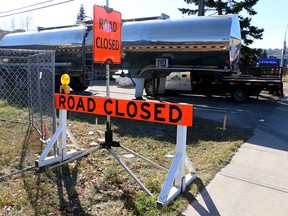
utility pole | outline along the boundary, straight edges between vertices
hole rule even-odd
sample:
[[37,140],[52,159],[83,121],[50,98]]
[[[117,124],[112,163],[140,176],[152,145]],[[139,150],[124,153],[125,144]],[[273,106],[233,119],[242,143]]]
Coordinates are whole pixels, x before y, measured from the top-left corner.
[[205,0],[199,0],[198,9],[198,16],[204,16],[204,10]]
[[282,74],[282,73],[286,73],[287,72],[283,70],[284,68],[284,57],[286,50],[286,39],[287,29],[288,25],[286,25],[286,28],[284,37],[283,48],[281,52],[281,58],[280,65],[281,69],[279,70],[281,70],[281,74],[283,75],[287,75],[286,74]]

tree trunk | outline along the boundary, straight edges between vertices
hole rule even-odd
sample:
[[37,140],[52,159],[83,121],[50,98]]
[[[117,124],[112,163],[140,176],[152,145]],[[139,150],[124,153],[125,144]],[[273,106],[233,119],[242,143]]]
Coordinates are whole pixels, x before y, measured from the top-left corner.
[[222,15],[223,14],[222,11],[222,0],[218,0],[217,5],[217,7],[218,15]]
[[204,8],[205,0],[199,0],[198,11],[198,16],[204,16]]

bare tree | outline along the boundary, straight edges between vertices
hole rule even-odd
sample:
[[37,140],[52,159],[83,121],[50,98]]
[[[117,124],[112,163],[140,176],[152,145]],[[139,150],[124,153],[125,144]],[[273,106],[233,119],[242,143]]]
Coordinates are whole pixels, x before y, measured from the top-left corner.
[[1,28],[5,30],[12,31],[27,31],[31,30],[29,29],[32,25],[32,22],[33,18],[30,14],[26,15],[22,15],[17,17],[17,19],[14,17],[13,17],[9,20],[6,22],[2,22],[2,24]]
[[21,25],[21,29],[25,29],[23,30],[29,31],[29,28],[32,24],[33,17],[32,16],[28,14],[29,15],[21,17],[20,23],[19,24]]
[[10,30],[15,31],[16,29],[16,20],[14,16],[12,19],[11,17],[10,23],[10,27],[9,25]]

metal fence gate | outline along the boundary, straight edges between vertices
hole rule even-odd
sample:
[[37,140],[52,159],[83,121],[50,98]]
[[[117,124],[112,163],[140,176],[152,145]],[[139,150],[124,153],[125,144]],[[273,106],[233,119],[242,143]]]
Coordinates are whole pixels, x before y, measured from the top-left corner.
[[18,50],[4,49],[0,49],[0,116],[1,120],[32,124],[38,131],[42,137],[51,135],[55,129],[56,121],[56,115],[54,105],[54,95],[55,53],[52,51]]

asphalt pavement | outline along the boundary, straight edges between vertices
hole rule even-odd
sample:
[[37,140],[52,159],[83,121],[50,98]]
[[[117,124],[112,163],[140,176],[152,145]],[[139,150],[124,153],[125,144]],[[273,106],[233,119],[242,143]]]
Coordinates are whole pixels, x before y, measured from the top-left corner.
[[[194,108],[193,116],[223,122],[224,116],[227,116],[227,126],[237,126],[239,127],[253,129],[258,126],[260,122],[265,121],[266,116],[270,115],[274,109],[277,104],[277,101],[270,100],[263,97],[258,98],[260,99],[252,98],[244,103],[238,103],[232,102],[229,97],[213,95],[210,96],[198,94],[180,93],[170,91],[156,99],[158,100],[179,103],[179,102],[192,104]],[[115,81],[110,81],[110,97],[114,98],[125,99],[135,99],[135,90],[134,86],[129,86],[123,87],[116,84]],[[106,96],[106,84],[104,80],[95,81],[93,86],[89,87],[87,93],[96,96]]]
[[288,216],[288,120],[288,98],[286,97],[279,101],[270,115],[265,117],[254,130],[254,136],[241,146],[232,159],[230,163],[219,172],[206,188],[203,189],[196,197],[196,199],[192,199],[189,206],[182,214],[189,216],[199,215],[204,216],[215,216],[219,215],[224,216],[269,216],[273,215],[278,216]]

